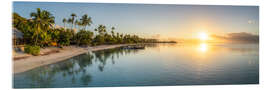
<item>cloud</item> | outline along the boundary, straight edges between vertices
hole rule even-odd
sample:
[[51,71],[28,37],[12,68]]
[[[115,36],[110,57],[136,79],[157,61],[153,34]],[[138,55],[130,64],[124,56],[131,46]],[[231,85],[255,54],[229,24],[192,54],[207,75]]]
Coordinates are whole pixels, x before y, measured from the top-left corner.
[[217,39],[222,40],[229,42],[244,43],[258,43],[259,41],[259,35],[257,35],[245,32],[242,32],[238,33],[228,33],[227,35],[223,36],[216,35],[212,35],[212,37]]

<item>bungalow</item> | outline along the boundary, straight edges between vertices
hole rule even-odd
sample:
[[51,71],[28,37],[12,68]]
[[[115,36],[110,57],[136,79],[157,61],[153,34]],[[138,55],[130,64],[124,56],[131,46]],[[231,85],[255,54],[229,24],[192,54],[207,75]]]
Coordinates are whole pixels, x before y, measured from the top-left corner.
[[23,33],[17,29],[16,28],[12,28],[12,32],[13,34],[12,35],[13,45],[19,45],[23,44]]

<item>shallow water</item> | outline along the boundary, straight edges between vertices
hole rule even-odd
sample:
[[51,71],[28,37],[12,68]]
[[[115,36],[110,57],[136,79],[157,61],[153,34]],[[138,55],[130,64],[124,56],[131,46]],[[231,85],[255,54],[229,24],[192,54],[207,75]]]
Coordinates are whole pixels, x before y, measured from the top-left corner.
[[83,54],[58,63],[41,67],[25,72],[14,75],[13,82],[14,88],[51,87],[78,87],[121,86],[141,86],[174,85],[204,85],[237,84],[259,84],[259,48],[258,44],[217,44],[202,43],[198,44],[148,44],[145,49],[138,50],[116,49],[112,49]]

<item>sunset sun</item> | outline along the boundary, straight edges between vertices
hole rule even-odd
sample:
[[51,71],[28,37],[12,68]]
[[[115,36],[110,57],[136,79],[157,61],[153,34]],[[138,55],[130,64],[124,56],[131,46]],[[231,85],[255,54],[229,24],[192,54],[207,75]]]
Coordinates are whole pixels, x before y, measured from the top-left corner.
[[198,37],[199,39],[204,41],[207,40],[208,40],[208,34],[204,32],[200,32],[198,35]]

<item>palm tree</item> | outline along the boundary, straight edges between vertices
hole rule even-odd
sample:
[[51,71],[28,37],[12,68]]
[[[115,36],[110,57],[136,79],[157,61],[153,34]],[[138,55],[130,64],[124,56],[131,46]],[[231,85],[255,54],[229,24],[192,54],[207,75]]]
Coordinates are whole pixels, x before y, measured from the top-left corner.
[[30,15],[32,19],[30,20],[32,25],[33,25],[34,29],[35,29],[33,37],[36,36],[35,39],[35,43],[34,43],[36,46],[37,42],[39,36],[38,35],[43,31],[47,32],[45,31],[49,30],[49,28],[53,27],[54,21],[54,16],[51,16],[53,15],[49,12],[45,10],[42,10],[39,8],[38,7],[36,12],[32,12]]
[[104,35],[106,32],[106,26],[102,25],[99,25],[97,29],[94,30],[99,32],[98,33],[102,36],[104,36]]
[[115,27],[110,28],[112,29],[112,34],[114,32],[115,28]]
[[73,28],[73,24],[74,26],[75,17],[78,16],[74,13],[72,13],[71,16],[72,17],[68,19],[68,22],[71,23],[71,31]]
[[85,15],[84,14],[80,20],[81,20],[81,25],[84,26],[84,30],[86,30],[86,27],[91,25],[92,23],[91,17],[87,17],[89,16],[86,14]]
[[64,24],[64,31],[66,29],[65,26],[65,25],[67,21],[67,19],[65,17],[62,21]]
[[13,13],[13,15],[12,19],[13,17],[12,22],[12,26],[15,27],[20,30],[18,27],[20,27],[26,23],[27,21],[27,19],[23,17],[22,17],[17,13]]
[[75,26],[75,28],[79,29],[77,28],[80,28],[76,26],[80,26],[80,22],[77,20],[75,20],[75,24],[74,22]]
[[115,27],[110,28],[113,30],[111,31],[113,38],[115,36],[114,33]]
[[[72,25],[72,19],[70,18],[66,21],[71,25]],[[70,26],[70,29],[72,29],[72,26]]]

